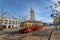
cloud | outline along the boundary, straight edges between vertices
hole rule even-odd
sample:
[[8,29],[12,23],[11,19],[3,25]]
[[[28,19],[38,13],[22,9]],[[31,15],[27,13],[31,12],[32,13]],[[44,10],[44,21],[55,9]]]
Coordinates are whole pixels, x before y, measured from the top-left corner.
[[58,10],[56,11],[60,12],[60,7],[59,7],[55,9]]
[[40,17],[36,17],[36,19],[34,20],[41,21],[47,23],[52,23],[53,21],[53,19],[51,19]]
[[55,9],[59,12],[60,12],[60,4],[57,2],[60,1],[60,0],[50,0],[58,5],[55,6],[57,6],[56,9],[54,4],[53,6],[53,9]]
[[57,3],[59,1],[60,1],[60,0],[51,0],[53,2]]

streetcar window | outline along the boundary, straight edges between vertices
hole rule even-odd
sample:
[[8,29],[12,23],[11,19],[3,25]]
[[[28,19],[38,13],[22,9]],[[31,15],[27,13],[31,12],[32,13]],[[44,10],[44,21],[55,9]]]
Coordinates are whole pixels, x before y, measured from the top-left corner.
[[22,24],[19,26],[24,27],[24,25]]
[[24,25],[27,26],[27,24]]
[[37,24],[32,24],[33,26],[37,26]]
[[31,24],[28,24],[28,26],[31,26]]
[[35,26],[35,24],[32,24],[32,26]]

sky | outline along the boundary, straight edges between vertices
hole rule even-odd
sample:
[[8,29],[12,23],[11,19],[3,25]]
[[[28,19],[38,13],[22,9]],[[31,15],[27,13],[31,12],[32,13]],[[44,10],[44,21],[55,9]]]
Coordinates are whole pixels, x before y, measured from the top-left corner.
[[[26,16],[26,19],[29,19],[29,15],[31,7],[33,8],[35,15],[35,19],[40,21],[52,23],[53,21],[53,19],[50,15],[52,14],[51,10],[50,5],[55,4],[53,3],[57,2],[57,0],[0,0],[0,17],[1,15],[1,9],[2,9],[7,12],[7,16],[10,16],[8,17],[12,16],[16,18],[22,19],[23,16]],[[48,6],[48,10],[47,8]],[[58,0],[58,1],[59,1],[60,0]]]

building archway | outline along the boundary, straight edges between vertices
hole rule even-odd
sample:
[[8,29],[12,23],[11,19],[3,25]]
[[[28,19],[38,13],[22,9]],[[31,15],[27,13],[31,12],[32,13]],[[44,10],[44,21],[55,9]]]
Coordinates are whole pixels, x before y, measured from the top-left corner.
[[11,28],[10,24],[8,27],[9,28]]

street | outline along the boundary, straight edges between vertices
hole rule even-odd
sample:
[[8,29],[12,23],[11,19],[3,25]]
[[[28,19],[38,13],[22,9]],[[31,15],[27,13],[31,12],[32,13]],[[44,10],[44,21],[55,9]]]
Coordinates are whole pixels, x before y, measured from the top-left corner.
[[22,39],[23,40],[48,40],[50,36],[52,30],[50,29],[46,29],[42,30],[38,30],[31,33],[29,33],[31,34]]
[[[40,39],[43,40],[48,40],[52,29],[41,29],[43,30],[39,30],[28,33],[25,33],[23,34],[19,32],[10,32],[0,35],[0,40],[31,40],[39,38],[37,39],[40,40]],[[45,28],[45,27],[44,26],[44,28]],[[48,26],[48,28],[49,28],[49,27]],[[34,39],[34,37],[35,37],[35,38]]]
[[[40,30],[37,30],[32,32],[29,32],[29,33],[22,33],[18,31],[14,31],[14,32],[6,32],[4,34],[0,34],[0,40],[60,40],[59,36],[60,37],[60,30],[59,29],[58,30],[54,30],[54,26],[45,26],[43,29]],[[48,29],[51,28],[51,29]],[[46,28],[47,28],[47,29]],[[52,30],[53,29],[53,30]]]

